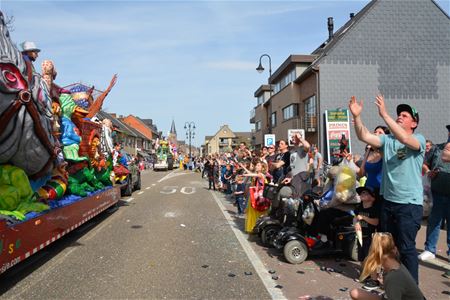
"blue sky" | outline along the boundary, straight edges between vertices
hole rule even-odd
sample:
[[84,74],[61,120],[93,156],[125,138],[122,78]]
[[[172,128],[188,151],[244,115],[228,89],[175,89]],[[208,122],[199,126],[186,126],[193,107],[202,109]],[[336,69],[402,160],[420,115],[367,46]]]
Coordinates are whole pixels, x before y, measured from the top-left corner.
[[[184,123],[192,120],[196,125],[194,145],[203,144],[205,135],[214,135],[222,124],[228,124],[233,131],[249,131],[254,127],[249,122],[250,111],[256,103],[253,93],[260,85],[267,83],[268,71],[268,61],[263,58],[263,66],[267,69],[261,75],[255,71],[261,54],[267,53],[272,57],[272,72],[291,54],[309,54],[328,38],[327,17],[334,17],[336,30],[347,21],[351,12],[357,12],[369,2],[356,0],[312,1],[79,1],[40,1],[0,0],[0,8],[6,15],[14,17],[12,40],[18,44],[25,40],[34,41],[42,50],[36,64],[39,70],[42,59],[53,59],[58,73],[56,83],[63,86],[80,81],[100,89],[106,88],[113,74],[118,73],[118,82],[104,103],[104,110],[122,115],[132,114],[144,118],[151,118],[161,131],[166,134],[174,118],[179,139],[185,139]],[[448,14],[450,5],[448,0],[438,2]]]

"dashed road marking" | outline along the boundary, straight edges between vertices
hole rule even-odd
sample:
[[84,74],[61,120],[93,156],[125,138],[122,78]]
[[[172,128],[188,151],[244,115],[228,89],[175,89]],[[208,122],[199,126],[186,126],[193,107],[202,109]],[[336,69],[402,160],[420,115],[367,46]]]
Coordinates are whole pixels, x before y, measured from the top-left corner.
[[130,202],[134,200],[134,198],[130,197],[132,198],[129,198],[124,201],[129,202]]
[[144,191],[140,191],[139,193],[138,191],[138,195],[140,195],[144,193]]
[[146,187],[145,189],[147,190],[151,188],[152,187]]

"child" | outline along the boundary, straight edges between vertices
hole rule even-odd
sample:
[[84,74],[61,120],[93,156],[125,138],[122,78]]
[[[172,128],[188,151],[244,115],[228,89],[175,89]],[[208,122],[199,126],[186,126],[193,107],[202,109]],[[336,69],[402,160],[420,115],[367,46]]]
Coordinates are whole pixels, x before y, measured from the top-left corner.
[[[385,295],[383,297],[361,289],[351,289],[350,294],[352,299],[371,299],[375,300],[388,299],[397,299],[420,300],[425,299],[422,293],[411,275],[404,265],[400,263],[398,250],[390,233],[376,232],[373,236],[368,256],[365,261],[363,270],[359,280],[364,279],[370,276],[378,276],[380,281],[384,284]],[[377,270],[382,270],[382,274],[380,274]]]
[[236,189],[234,193],[238,212],[238,216],[243,216],[244,214],[245,208],[244,199],[245,185],[243,181],[243,177],[241,176],[237,176],[236,179]]
[[379,216],[377,206],[375,205],[376,199],[376,195],[373,188],[369,186],[365,186],[363,187],[358,187],[356,190],[360,197],[361,202],[354,211],[355,213],[354,221],[355,223],[355,231],[362,231],[362,246],[358,241],[358,257],[359,261],[363,261],[367,257],[369,249],[371,243],[372,235],[375,232],[379,222]]

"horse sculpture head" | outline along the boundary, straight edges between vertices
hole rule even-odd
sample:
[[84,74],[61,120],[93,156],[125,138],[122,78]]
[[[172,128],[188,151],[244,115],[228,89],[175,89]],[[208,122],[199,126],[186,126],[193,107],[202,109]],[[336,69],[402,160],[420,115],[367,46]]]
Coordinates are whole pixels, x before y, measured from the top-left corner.
[[12,42],[2,13],[0,12],[0,128],[0,164],[8,163],[23,169],[27,175],[33,178],[39,178],[51,170],[55,156],[55,139],[51,133],[51,123],[53,116],[50,96],[46,85],[39,74],[35,72],[31,63],[24,60],[21,53]]

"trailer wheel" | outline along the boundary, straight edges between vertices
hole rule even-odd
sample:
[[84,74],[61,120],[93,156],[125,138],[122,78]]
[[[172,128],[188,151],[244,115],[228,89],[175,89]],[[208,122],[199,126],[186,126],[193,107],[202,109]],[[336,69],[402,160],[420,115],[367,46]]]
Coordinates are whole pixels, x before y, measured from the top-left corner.
[[136,175],[138,176],[138,178],[134,187],[134,190],[141,190],[141,176],[140,174]]
[[261,235],[261,241],[264,246],[268,247],[272,247],[274,246],[272,242],[276,235],[279,231],[280,230],[279,226],[275,225],[268,225],[262,230]]
[[123,191],[122,195],[125,196],[131,196],[132,194],[133,188],[132,183],[132,179],[130,174],[127,179],[127,181],[125,189]]
[[292,240],[287,243],[284,247],[284,255],[287,261],[292,264],[299,264],[305,261],[308,255],[308,250],[307,246],[304,242],[297,240]]

